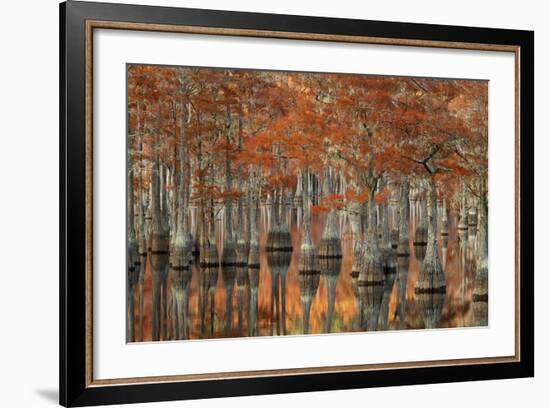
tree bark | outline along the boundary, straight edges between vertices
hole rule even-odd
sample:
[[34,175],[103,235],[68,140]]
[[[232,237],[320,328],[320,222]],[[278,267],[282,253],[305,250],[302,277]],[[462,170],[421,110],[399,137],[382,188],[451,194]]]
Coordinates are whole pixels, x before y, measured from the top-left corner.
[[311,304],[313,298],[317,292],[320,280],[320,270],[318,260],[311,236],[310,191],[310,174],[307,166],[303,172],[303,186],[304,190],[303,195],[303,230],[300,251],[299,273],[300,287],[300,296],[302,305],[304,334],[309,333],[309,320]]
[[140,264],[140,260],[138,252],[138,245],[134,225],[135,221],[134,212],[134,199],[133,176],[133,172],[129,167],[128,172],[127,183],[127,223],[128,227],[127,248],[127,267],[128,271],[127,280],[127,308],[128,312],[127,319],[127,341],[131,342],[135,341],[135,291],[136,285],[139,279]]
[[479,197],[479,216],[478,255],[476,265],[476,273],[472,296],[472,301],[474,321],[474,325],[479,326],[487,326],[488,324],[488,236],[488,206],[486,189],[484,185]]
[[438,243],[436,231],[437,223],[437,190],[433,176],[430,180],[429,187],[427,215],[428,221],[428,243],[424,260],[416,287],[415,292],[424,320],[425,328],[434,328],[438,326],[441,316],[444,304],[446,292],[446,286],[445,279],[439,255]]

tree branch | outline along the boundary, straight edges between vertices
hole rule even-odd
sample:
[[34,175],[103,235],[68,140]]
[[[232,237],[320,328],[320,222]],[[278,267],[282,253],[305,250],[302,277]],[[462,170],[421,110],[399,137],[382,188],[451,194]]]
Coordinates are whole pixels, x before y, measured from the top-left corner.
[[422,85],[415,79],[411,78],[411,81],[423,91],[426,93],[428,93],[430,92],[426,87]]
[[468,183],[464,182],[465,186],[467,187],[471,194],[473,194],[475,197],[480,198],[480,195],[473,190],[475,189],[472,189],[472,188]]

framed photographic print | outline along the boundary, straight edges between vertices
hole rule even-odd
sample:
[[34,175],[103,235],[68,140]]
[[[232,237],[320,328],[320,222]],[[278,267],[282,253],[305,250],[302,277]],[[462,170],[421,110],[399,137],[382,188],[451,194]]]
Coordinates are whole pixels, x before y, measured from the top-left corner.
[[534,33],[523,31],[67,1],[60,6],[60,153],[61,229],[60,256],[60,403],[66,406],[94,405],[534,376],[533,154]]

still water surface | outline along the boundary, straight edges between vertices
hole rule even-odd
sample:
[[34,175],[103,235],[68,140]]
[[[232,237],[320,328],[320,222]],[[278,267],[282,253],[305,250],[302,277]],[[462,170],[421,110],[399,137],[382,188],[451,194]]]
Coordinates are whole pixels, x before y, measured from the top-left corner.
[[[210,309],[210,299],[200,288],[199,275],[204,272],[196,261],[192,267],[192,276],[189,291],[187,339],[238,337],[250,335],[263,336],[282,334],[295,335],[304,333],[304,295],[301,291],[298,270],[302,229],[296,209],[289,216],[293,248],[286,273],[286,282],[283,320],[282,293],[274,298],[272,294],[273,258],[269,259],[265,247],[269,225],[269,208],[261,207],[258,223],[260,238],[260,265],[257,294],[258,308],[250,307],[251,292],[247,268],[237,270],[238,277],[232,290],[231,322],[227,322],[227,291],[222,278],[222,267],[217,268],[217,283],[214,295],[214,313]],[[359,312],[361,307],[351,274],[353,259],[353,243],[345,216],[340,214],[338,220],[343,256],[341,260],[327,262],[321,265],[322,272],[318,288],[311,297],[311,304],[308,333],[312,334],[363,331]],[[447,245],[439,238],[440,256],[443,264],[447,288],[445,303],[439,327],[461,327],[473,325],[470,305],[475,254],[476,236],[474,229],[460,235],[457,230],[457,214],[451,211],[448,218],[448,228],[449,232]],[[413,239],[420,212],[419,208],[412,207],[409,238],[410,252],[405,308],[405,321],[401,323],[396,311],[397,297],[397,283],[389,295],[387,330],[425,328],[415,300],[414,288],[418,277],[420,265],[414,254]],[[152,337],[151,320],[152,301],[151,296],[152,280],[150,264],[148,260],[145,274],[144,295],[143,339],[139,338],[136,318],[136,341],[150,341]],[[318,250],[327,214],[313,214],[312,219],[312,236],[314,244]],[[335,284],[334,317],[329,321],[329,303],[328,288],[330,284]],[[169,317],[166,336],[161,332],[161,338],[170,338],[172,321]],[[220,254],[222,245],[222,229],[217,227]],[[256,323],[253,330],[248,326],[255,317]],[[136,293],[136,313],[139,307]]]

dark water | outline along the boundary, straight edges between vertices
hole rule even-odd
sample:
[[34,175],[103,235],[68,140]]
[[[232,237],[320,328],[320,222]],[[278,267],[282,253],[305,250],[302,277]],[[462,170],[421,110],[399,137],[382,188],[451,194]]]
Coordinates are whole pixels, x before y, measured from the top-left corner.
[[[278,258],[266,252],[265,247],[269,222],[269,209],[262,207],[258,221],[260,236],[260,269],[249,271],[247,267],[235,267],[231,272],[221,268],[202,268],[195,262],[192,267],[192,276],[189,288],[186,338],[191,339],[248,336],[267,336],[281,334],[296,335],[305,333],[304,311],[310,303],[308,334],[365,331],[360,314],[361,304],[352,280],[353,242],[347,219],[341,214],[337,219],[343,254],[341,259],[320,263],[322,272],[317,282],[309,282],[308,290],[304,291],[304,281],[300,282],[298,270],[302,229],[299,209],[287,215],[291,231],[293,251]],[[476,233],[475,228],[459,233],[457,229],[457,214],[451,211],[448,220],[448,242],[440,238],[441,219],[438,220],[438,244],[446,281],[445,301],[441,317],[437,327],[462,327],[475,325],[470,306],[472,295],[472,277],[475,269]],[[414,233],[420,214],[419,205],[412,205],[409,239],[410,257],[403,262],[408,263],[408,277],[406,285],[403,322],[397,310],[398,297],[397,282],[394,283],[385,300],[387,307],[382,309],[383,316],[387,310],[387,330],[425,328],[416,300],[414,290],[421,265],[415,256],[413,244]],[[151,292],[152,280],[150,263],[147,262],[144,292],[143,340],[137,335],[136,341],[151,341]],[[314,214],[312,218],[312,236],[314,245],[318,250],[327,214]],[[201,289],[202,276],[213,275],[217,283],[213,294]],[[169,307],[167,333],[161,333],[161,339],[173,339],[173,309]],[[283,289],[273,290],[273,273],[286,276],[283,302]],[[221,254],[223,224],[223,219],[217,223],[218,247]],[[333,318],[329,318],[329,287],[334,288]],[[223,276],[235,275],[234,282],[226,287]],[[395,228],[392,214],[390,210],[390,228]],[[211,306],[212,294],[214,298],[213,310]],[[253,278],[257,276],[257,289]],[[232,299],[228,303],[228,292]],[[138,307],[136,294],[136,315]],[[379,323],[378,330],[384,326]],[[136,316],[136,333],[138,329]],[[232,309],[229,315],[228,306]]]

